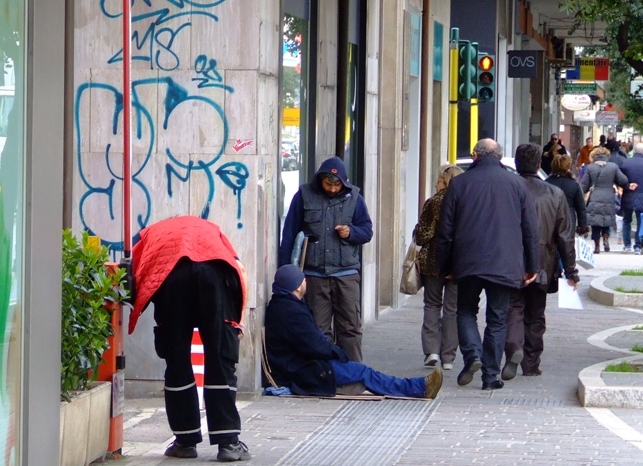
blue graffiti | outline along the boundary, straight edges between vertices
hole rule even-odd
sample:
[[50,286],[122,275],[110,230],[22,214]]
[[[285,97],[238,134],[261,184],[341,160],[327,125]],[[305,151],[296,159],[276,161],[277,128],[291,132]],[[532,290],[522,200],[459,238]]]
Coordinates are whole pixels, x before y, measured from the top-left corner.
[[202,75],[202,77],[193,78],[192,81],[198,82],[198,88],[205,88],[209,87],[216,88],[221,88],[229,92],[234,93],[233,87],[223,84],[223,78],[216,68],[217,67],[217,63],[215,59],[208,59],[207,56],[202,54],[197,57],[194,64],[194,68],[197,74]]
[[[149,223],[154,202],[164,202],[156,190],[154,200],[149,190],[154,186],[143,183],[152,176],[146,168],[150,163],[154,149],[163,140],[169,146],[158,152],[164,154],[167,160],[165,164],[166,192],[169,199],[173,197],[175,183],[187,183],[196,176],[204,176],[207,188],[200,215],[205,219],[209,218],[216,191],[216,175],[224,185],[232,190],[237,199],[237,219],[241,219],[242,207],[241,194],[246,187],[249,174],[247,167],[239,162],[227,162],[216,168],[215,164],[222,158],[229,135],[227,119],[221,105],[208,98],[192,94],[169,77],[136,80],[132,84],[132,102],[133,136],[144,148],[144,153],[132,158],[132,192],[135,235]],[[113,250],[122,251],[123,247],[120,232],[120,220],[115,217],[116,205],[122,200],[123,178],[121,171],[122,159],[120,154],[112,154],[113,147],[120,138],[122,129],[123,95],[112,85],[101,83],[85,83],[78,87],[75,99],[75,121],[77,162],[79,176],[86,189],[79,202],[79,213],[83,228],[102,237],[103,242]],[[188,110],[195,104],[200,106],[199,115],[210,113],[220,121],[221,132],[218,136],[218,149],[213,153],[196,155],[196,160],[182,161],[171,146],[180,143],[161,136],[170,128],[173,116],[179,111]],[[112,102],[111,115],[105,115],[110,124],[110,133],[104,148],[104,164],[97,164],[92,156],[82,157],[84,138],[88,138],[81,126],[81,106],[89,105],[90,95],[93,100]],[[141,100],[142,90],[151,86],[160,91],[165,90],[165,96],[159,117],[162,122],[161,132],[157,133],[151,111]],[[101,219],[97,212],[104,212],[105,216]],[[238,229],[244,225],[239,221]],[[105,217],[108,221],[105,228]]]
[[[131,20],[134,30],[132,34],[133,50],[131,60],[149,62],[151,69],[157,68],[164,71],[174,71],[180,66],[180,58],[174,50],[175,41],[183,29],[190,28],[192,24],[191,20],[197,16],[202,16],[216,22],[219,18],[212,13],[204,10],[212,8],[223,3],[228,0],[207,1],[163,0],[172,7],[154,8],[151,0],[141,0],[144,4],[152,10],[139,14],[132,14]],[[113,0],[100,0],[100,9],[105,16],[111,19],[122,18],[122,2]],[[176,27],[159,27],[162,25],[179,18],[188,18],[189,20]],[[123,50],[122,48],[108,60],[108,64],[123,62]],[[132,10],[136,4],[136,0],[132,0]]]

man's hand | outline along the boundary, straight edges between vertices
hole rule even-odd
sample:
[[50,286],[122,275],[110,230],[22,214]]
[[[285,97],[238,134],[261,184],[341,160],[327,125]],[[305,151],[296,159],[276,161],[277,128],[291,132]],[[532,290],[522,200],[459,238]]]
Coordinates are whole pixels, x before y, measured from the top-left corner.
[[570,279],[567,279],[567,281],[568,285],[572,287],[575,290],[577,290],[578,282],[576,282]]
[[528,285],[535,281],[537,275],[536,273],[532,274],[525,273],[524,276],[523,281],[525,285]]
[[634,191],[638,188],[638,184],[634,182],[633,182],[629,184],[629,189],[630,191]]
[[335,231],[337,231],[341,239],[346,239],[349,237],[350,233],[350,227],[346,225],[338,225],[335,227]]

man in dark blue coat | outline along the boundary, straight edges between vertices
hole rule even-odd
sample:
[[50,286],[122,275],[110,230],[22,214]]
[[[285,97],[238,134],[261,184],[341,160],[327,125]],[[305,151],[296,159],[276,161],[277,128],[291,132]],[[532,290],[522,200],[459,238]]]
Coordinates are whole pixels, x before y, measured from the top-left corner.
[[630,189],[624,189],[622,195],[621,204],[623,212],[623,249],[626,253],[632,250],[631,231],[632,220],[635,216],[637,226],[634,241],[634,252],[641,255],[641,237],[643,233],[641,226],[643,211],[643,143],[639,142],[634,144],[633,151],[633,157],[624,161],[621,167],[621,171],[625,174],[630,184]]
[[[511,290],[532,282],[539,268],[538,227],[534,204],[523,179],[507,171],[501,164],[502,150],[497,142],[490,139],[482,139],[475,145],[472,155],[474,162],[466,172],[452,180],[443,201],[438,229],[438,262],[442,275],[452,277],[458,284],[457,320],[459,343],[465,366],[457,380],[459,385],[468,385],[473,379],[474,373],[482,368],[482,389],[502,389],[503,383],[498,377],[506,336],[506,318]],[[487,300],[486,325],[483,344],[477,325],[479,298],[484,288]]]
[[621,166],[621,170],[630,183],[629,189],[623,189],[623,195],[621,199],[621,207],[623,210],[623,251],[628,252],[632,250],[632,217],[636,217],[636,232],[634,236],[634,253],[641,254],[641,237],[643,234],[643,229],[641,229],[641,216],[643,213],[643,142],[637,142],[634,146],[633,150],[634,154],[631,159],[626,159]]
[[397,378],[377,371],[359,362],[349,361],[345,352],[336,345],[329,341],[315,323],[312,312],[303,299],[306,292],[306,278],[297,266],[289,264],[279,268],[275,275],[272,298],[266,310],[265,323],[265,335],[266,351],[271,373],[277,384],[287,387],[297,395],[335,396],[337,386],[362,382],[369,391],[375,394],[422,398],[435,398],[442,384],[442,373],[439,367],[425,377],[411,378]]
[[309,242],[306,251],[304,270],[308,283],[308,302],[313,310],[316,323],[330,341],[335,343],[346,352],[351,361],[362,361],[361,341],[362,337],[360,278],[360,246],[370,241],[372,237],[372,223],[365,202],[358,189],[349,182],[343,160],[338,157],[332,157],[323,162],[310,182],[301,186],[293,198],[285,221],[278,259],[279,266],[291,263],[291,255],[297,235],[303,231],[305,235],[317,238],[318,242]]
[[627,159],[627,154],[624,153],[615,139],[608,139],[605,147],[610,150],[609,162],[615,163],[620,168]]

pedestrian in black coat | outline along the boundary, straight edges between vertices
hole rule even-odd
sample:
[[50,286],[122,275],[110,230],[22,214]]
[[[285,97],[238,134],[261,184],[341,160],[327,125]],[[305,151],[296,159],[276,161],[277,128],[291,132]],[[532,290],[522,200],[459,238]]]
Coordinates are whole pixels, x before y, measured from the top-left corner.
[[608,140],[605,147],[611,152],[609,156],[608,161],[616,164],[620,168],[625,160],[627,159],[627,155],[621,150],[619,144],[615,139],[610,139],[612,140]]
[[643,143],[637,142],[632,149],[634,153],[632,158],[626,160],[621,167],[623,174],[627,177],[630,184],[628,188],[624,188],[622,198],[623,224],[623,241],[624,251],[631,251],[631,235],[633,219],[637,220],[634,239],[634,252],[641,255],[641,237],[643,234],[642,222],[643,208]]
[[[546,330],[545,314],[547,293],[554,293],[558,291],[558,279],[560,275],[559,257],[569,285],[575,288],[579,279],[575,261],[575,245],[573,229],[569,219],[569,211],[565,195],[561,189],[540,179],[536,174],[540,168],[541,150],[537,144],[522,144],[517,147],[515,157],[516,169],[525,182],[535,204],[538,219],[540,250],[539,270],[536,281],[519,290],[513,290],[507,320],[507,337],[505,346],[506,362],[502,372],[502,378],[507,381],[516,376],[517,364],[521,365],[523,376],[537,376],[541,374],[540,363],[544,345],[543,337]],[[567,166],[571,171],[571,157]]]
[[582,235],[587,234],[590,229],[587,223],[586,207],[581,186],[574,178],[571,171],[572,159],[568,154],[558,155],[554,158],[552,165],[552,174],[548,177],[546,181],[559,188],[565,193],[570,215],[570,224],[577,234]]
[[[458,385],[467,385],[472,381],[475,372],[482,368],[482,390],[502,388],[503,382],[498,380],[506,333],[506,318],[511,290],[525,285],[535,280],[539,265],[538,225],[533,201],[523,179],[507,171],[500,162],[502,151],[498,143],[490,139],[481,139],[474,147],[472,155],[474,162],[466,172],[452,179],[443,200],[438,228],[438,263],[441,274],[454,279],[458,283],[457,318],[459,343],[465,366],[457,379]],[[483,288],[487,296],[486,325],[483,345],[477,325],[479,298]]]

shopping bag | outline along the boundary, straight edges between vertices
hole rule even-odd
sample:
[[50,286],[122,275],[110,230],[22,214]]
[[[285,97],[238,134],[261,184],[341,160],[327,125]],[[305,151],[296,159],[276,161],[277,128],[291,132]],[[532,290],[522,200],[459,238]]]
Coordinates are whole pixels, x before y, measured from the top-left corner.
[[415,239],[414,235],[407,251],[403,264],[401,280],[399,290],[401,293],[409,295],[415,295],[422,287],[421,275],[419,270],[418,255],[419,249],[416,244]]
[[579,236],[575,236],[575,241],[576,264],[586,269],[594,268],[594,263],[593,250],[591,246],[585,241],[585,239]]

